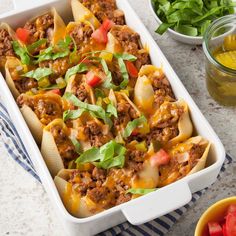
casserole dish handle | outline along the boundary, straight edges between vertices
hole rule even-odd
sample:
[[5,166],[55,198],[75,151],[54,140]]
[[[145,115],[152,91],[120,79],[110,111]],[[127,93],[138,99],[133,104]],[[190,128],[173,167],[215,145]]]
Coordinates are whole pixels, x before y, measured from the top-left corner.
[[192,198],[192,194],[188,185],[185,181],[180,181],[175,183],[157,190],[144,196],[131,201],[129,204],[124,204],[122,208],[122,212],[126,218],[131,224],[135,225],[139,225],[147,222],[164,215],[172,211],[181,207],[189,202]]

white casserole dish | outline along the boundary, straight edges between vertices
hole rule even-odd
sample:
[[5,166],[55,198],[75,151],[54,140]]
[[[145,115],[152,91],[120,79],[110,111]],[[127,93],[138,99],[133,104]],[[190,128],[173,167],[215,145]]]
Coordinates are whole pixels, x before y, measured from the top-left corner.
[[[69,235],[93,235],[128,220],[131,224],[138,225],[146,222],[170,212],[184,205],[190,201],[193,193],[206,187],[213,183],[216,179],[225,158],[225,153],[223,145],[186,90],[178,77],[171,67],[164,55],[138,17],[132,9],[126,0],[117,0],[117,6],[125,12],[127,24],[141,35],[142,44],[149,46],[151,59],[153,64],[163,69],[172,86],[174,92],[177,98],[182,98],[188,103],[195,128],[195,132],[207,139],[212,143],[207,163],[208,167],[198,172],[161,189],[134,200],[107,210],[91,217],[80,219],[74,217],[69,214],[65,208],[61,200],[54,183],[41,154],[22,116],[18,107],[5,82],[4,78],[0,74],[0,86],[3,100],[14,123],[18,132],[24,143],[46,190],[57,212],[58,218],[61,219]],[[72,16],[71,10],[67,0],[51,0],[50,2],[27,10],[20,10],[8,13],[4,17],[0,17],[0,22],[8,22],[13,28],[19,26],[32,17],[48,10],[52,6],[56,8],[65,21],[68,21]]]

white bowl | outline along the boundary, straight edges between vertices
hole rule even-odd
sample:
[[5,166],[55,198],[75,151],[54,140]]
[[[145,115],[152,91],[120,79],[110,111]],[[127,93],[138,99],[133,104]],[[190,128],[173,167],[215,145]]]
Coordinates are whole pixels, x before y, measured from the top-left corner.
[[[203,37],[201,36],[190,36],[179,33],[169,28],[167,31],[172,38],[176,40],[187,44],[194,45],[201,45],[203,42]],[[153,5],[152,0],[149,0],[149,5],[154,17],[159,25],[163,22],[159,18],[156,13]]]

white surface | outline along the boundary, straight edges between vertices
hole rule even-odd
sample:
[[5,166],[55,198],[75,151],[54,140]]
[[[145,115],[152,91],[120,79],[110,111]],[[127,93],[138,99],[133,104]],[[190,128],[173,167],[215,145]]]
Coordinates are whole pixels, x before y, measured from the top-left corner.
[[[0,158],[1,168],[3,167],[3,171],[1,171],[6,177],[1,179],[3,187],[4,196],[1,200],[0,211],[1,209],[0,233],[4,234],[10,231],[11,235],[60,235],[57,230],[58,225],[56,224],[52,227],[56,227],[54,232],[51,231],[49,226],[39,229],[37,226],[38,222],[30,219],[34,219],[37,218],[44,222],[45,214],[44,216],[45,211],[41,212],[37,215],[37,209],[43,210],[45,206],[47,210],[51,208],[44,193],[45,200],[42,196],[39,184],[35,185],[38,187],[33,186],[35,184],[33,180],[33,185],[27,183],[31,181],[29,176],[23,172],[15,173],[15,169],[21,169],[13,161],[9,160],[2,160]],[[21,210],[16,218],[12,217],[6,217],[18,213],[18,208],[23,207],[27,208],[28,207],[27,203],[30,204],[28,201],[24,202],[24,200],[27,199],[28,192],[21,191],[21,187],[19,190],[19,185],[28,186],[27,189],[33,187],[31,194],[33,197],[35,191],[35,196],[43,198],[39,205],[32,203],[31,208],[31,215],[27,212],[23,213],[23,215]],[[22,196],[22,200],[25,204],[19,205],[21,204],[13,205],[14,201],[10,201],[8,195],[5,196],[5,193],[8,193],[7,189],[11,190],[11,192],[13,188],[13,196]],[[173,49],[169,48],[168,50],[171,50],[169,55],[172,57],[174,54],[175,61],[181,65],[175,69],[178,69],[181,71],[183,64],[180,59],[184,60],[184,58],[179,57],[175,54]],[[32,225],[32,228],[36,228],[32,232],[28,234],[25,230],[25,225]],[[168,45],[179,45],[179,49],[184,47],[168,39],[165,43]],[[46,214],[50,214],[50,218],[53,222],[57,222],[57,218],[51,211]],[[142,8],[138,8],[139,10],[143,9],[145,5],[145,1],[137,1],[137,4]],[[8,172],[7,166],[1,164],[9,162],[14,168],[10,167]],[[149,18],[145,19],[146,24],[153,21]],[[27,176],[27,178],[22,177],[23,182],[19,181],[19,176]],[[15,224],[15,221],[20,222],[24,222],[23,226],[19,223],[20,224]],[[188,65],[188,71],[190,71],[191,66],[190,69]],[[3,219],[9,219],[9,222],[5,220]],[[154,21],[152,26],[155,27]],[[6,225],[10,225],[7,229]],[[141,15],[144,14],[142,10]],[[192,90],[195,88],[191,86]],[[3,154],[4,158],[7,157]],[[22,218],[26,219],[21,221]],[[58,229],[61,229],[60,225]],[[178,235],[177,233],[172,235]],[[10,209],[7,211],[8,207]],[[9,231],[4,230],[8,229]],[[13,182],[10,181],[13,180]]]

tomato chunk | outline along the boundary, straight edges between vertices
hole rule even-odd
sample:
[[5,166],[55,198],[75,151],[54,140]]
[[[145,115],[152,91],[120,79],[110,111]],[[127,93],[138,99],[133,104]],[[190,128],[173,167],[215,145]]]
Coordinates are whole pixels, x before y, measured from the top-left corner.
[[78,64],[83,63],[84,64],[88,64],[92,62],[88,59],[86,58],[82,59],[81,59]]
[[222,227],[223,235],[223,236],[227,236],[226,227],[225,223]]
[[115,25],[114,22],[108,19],[105,19],[102,25],[103,29],[108,32],[111,28]]
[[228,213],[228,215],[226,217],[226,232],[227,236],[236,236],[236,213]]
[[232,204],[228,207],[227,214],[230,213],[235,213],[236,215],[236,204]]
[[138,129],[134,129],[131,134],[133,136],[134,136],[138,135],[139,131],[138,133]]
[[61,92],[60,89],[53,89],[49,91],[48,92],[56,94],[61,96]]
[[100,77],[94,74],[94,72],[90,71],[86,74],[87,81],[86,81],[88,85],[92,86],[90,87],[95,87],[102,81]]
[[126,66],[128,72],[131,77],[136,77],[134,78],[138,77],[138,71],[134,64],[132,62],[128,61],[125,62]]
[[100,43],[102,43],[106,44],[108,42],[107,31],[102,28],[100,28],[96,30],[92,33],[92,37],[96,42]]
[[107,19],[106,19],[100,27],[92,33],[92,36],[91,36],[96,42],[106,44],[108,42],[108,38],[107,34],[108,32],[114,24],[111,20]]
[[153,166],[159,166],[168,164],[170,160],[170,156],[169,155],[164,149],[160,149],[159,151],[152,156],[151,157],[150,159],[152,167]]
[[16,36],[17,34],[18,39],[24,43],[27,43],[29,38],[30,32],[26,29],[22,28],[18,28],[16,31]]
[[209,235],[212,236],[223,236],[223,233],[222,228],[220,224],[216,222],[210,222],[208,223]]

